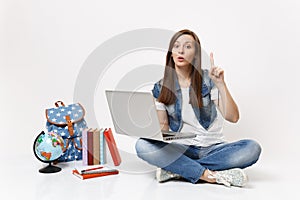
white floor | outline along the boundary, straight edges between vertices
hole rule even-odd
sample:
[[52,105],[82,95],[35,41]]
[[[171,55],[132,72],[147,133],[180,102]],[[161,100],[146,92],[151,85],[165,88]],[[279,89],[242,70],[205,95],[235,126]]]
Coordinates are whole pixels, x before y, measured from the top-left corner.
[[[299,169],[299,164],[291,162],[293,160],[281,159],[270,161],[260,160],[260,162],[245,170],[249,177],[249,181],[245,188],[228,188],[222,185],[210,184],[193,184],[183,181],[171,181],[164,183],[157,183],[152,168],[137,160],[125,160],[119,168],[121,174],[85,180],[81,180],[70,173],[75,166],[79,166],[82,162],[74,162],[59,164],[63,171],[53,174],[44,174],[38,173],[38,169],[42,168],[45,164],[41,163],[31,155],[25,155],[17,157],[1,157],[1,168],[2,175],[0,181],[1,196],[5,199],[19,199],[24,198],[32,200],[36,199],[41,200],[48,200],[91,199],[120,200],[121,199],[140,199],[142,200],[149,199],[153,200],[158,199],[185,199],[189,198],[202,199],[220,199],[224,200],[243,199],[282,199],[289,197],[288,199],[297,199],[300,189],[298,181],[300,176],[297,170],[289,170],[284,163],[293,167],[293,169]],[[144,172],[135,172],[129,170],[134,164],[140,169],[144,166]]]

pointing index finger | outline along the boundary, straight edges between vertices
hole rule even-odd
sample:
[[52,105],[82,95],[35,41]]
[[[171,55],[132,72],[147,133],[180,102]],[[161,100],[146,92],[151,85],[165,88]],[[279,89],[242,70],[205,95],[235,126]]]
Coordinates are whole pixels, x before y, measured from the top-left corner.
[[210,55],[210,59],[211,67],[215,66],[214,65],[214,61],[213,54],[211,51]]

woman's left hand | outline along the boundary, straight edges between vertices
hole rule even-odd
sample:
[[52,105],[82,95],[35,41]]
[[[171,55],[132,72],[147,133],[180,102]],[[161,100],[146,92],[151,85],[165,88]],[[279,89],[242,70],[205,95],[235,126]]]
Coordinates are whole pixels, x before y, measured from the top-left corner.
[[210,59],[211,67],[209,71],[209,76],[213,81],[216,85],[217,87],[223,84],[224,84],[224,70],[222,68],[215,66],[214,62],[213,53],[210,53]]

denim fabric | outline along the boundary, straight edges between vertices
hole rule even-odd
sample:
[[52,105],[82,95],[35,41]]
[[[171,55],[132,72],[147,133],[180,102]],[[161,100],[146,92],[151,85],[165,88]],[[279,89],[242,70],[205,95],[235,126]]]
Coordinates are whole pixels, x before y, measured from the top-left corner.
[[166,170],[180,175],[180,176],[193,183],[197,183],[206,169],[218,171],[234,168],[245,168],[252,165],[257,162],[261,152],[261,148],[259,144],[252,140],[242,140],[231,143],[221,143],[207,147],[190,146],[176,143],[165,143],[165,142],[141,138],[137,140],[135,147],[138,157],[146,161],[150,164]]
[[[193,105],[194,114],[195,112],[196,117],[201,125],[207,130],[213,122],[215,119],[217,115],[216,107],[211,98],[210,92],[211,90],[214,86],[213,81],[209,78],[208,74],[208,70],[203,70],[202,93],[203,106],[202,108],[194,107]],[[182,95],[180,87],[178,81],[176,80],[175,84],[176,94],[175,92],[176,98],[176,99],[175,103],[170,105],[166,105],[166,108],[168,116],[169,122],[169,126],[172,131],[180,131],[182,127],[183,123],[181,114],[182,104]],[[152,91],[154,98],[158,98],[160,94],[162,86],[162,80],[161,80],[154,84],[154,87]],[[189,89],[191,90],[191,86]]]

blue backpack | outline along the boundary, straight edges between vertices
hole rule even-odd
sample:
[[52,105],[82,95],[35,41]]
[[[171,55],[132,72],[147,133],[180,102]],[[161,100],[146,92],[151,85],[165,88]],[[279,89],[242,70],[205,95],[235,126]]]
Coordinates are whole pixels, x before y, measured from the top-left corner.
[[48,132],[54,132],[62,137],[64,141],[64,145],[63,152],[62,156],[58,160],[58,162],[66,162],[76,160],[82,160],[82,132],[87,126],[85,119],[84,121],[85,112],[84,108],[78,103],[65,106],[62,101],[58,101],[54,104],[57,107],[46,109],[46,116],[47,120],[46,127]]

